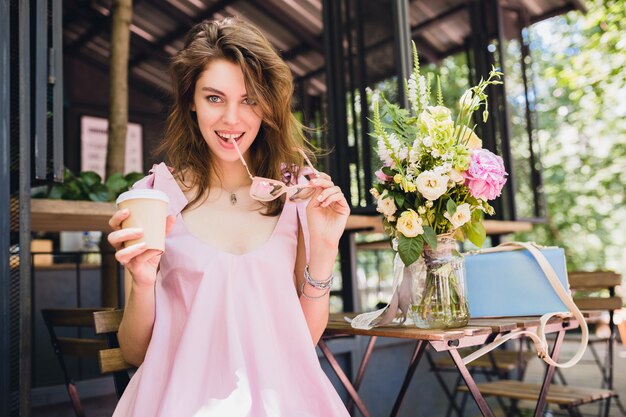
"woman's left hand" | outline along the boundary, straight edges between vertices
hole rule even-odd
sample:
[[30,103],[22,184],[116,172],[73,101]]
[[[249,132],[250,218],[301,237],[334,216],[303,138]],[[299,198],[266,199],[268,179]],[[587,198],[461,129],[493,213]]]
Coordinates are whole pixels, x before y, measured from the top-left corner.
[[350,211],[348,203],[340,188],[333,183],[330,176],[324,173],[320,172],[318,176],[311,180],[311,184],[317,187],[318,189],[311,199],[307,206],[307,218],[309,233],[312,241],[320,242],[327,245],[336,247],[344,231]]

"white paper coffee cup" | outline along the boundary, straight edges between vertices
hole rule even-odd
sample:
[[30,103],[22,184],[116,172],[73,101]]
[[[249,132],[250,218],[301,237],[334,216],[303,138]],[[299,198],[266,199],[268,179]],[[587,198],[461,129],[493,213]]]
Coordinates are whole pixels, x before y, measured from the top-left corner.
[[125,246],[129,246],[137,243],[146,242],[146,248],[164,252],[166,221],[168,210],[169,198],[164,192],[152,189],[138,189],[128,191],[123,193],[117,198],[116,202],[118,209],[128,209],[130,213],[129,217],[122,222],[122,228],[136,227],[143,229],[143,237],[133,240],[127,241]]

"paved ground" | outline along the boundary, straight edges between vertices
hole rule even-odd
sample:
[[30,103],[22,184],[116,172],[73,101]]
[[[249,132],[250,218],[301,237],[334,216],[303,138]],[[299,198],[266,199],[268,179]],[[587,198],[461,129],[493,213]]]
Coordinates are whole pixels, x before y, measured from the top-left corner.
[[[564,370],[564,375],[570,385],[598,387],[600,383],[600,374],[595,364],[590,362],[591,355],[588,351],[583,361],[571,369]],[[115,395],[93,399],[88,399],[83,401],[86,417],[111,417],[116,401]],[[615,388],[625,404],[626,402],[626,346],[618,344],[615,354]],[[65,403],[32,410],[32,417],[75,417],[69,403]],[[533,359],[529,366],[525,380],[531,382],[540,382],[543,374],[543,366],[539,359]],[[564,345],[561,358],[563,360],[571,356],[577,347],[574,343],[569,342]],[[580,408],[584,415],[594,416],[598,414],[598,405],[591,405]],[[622,417],[613,400],[610,417]],[[546,413],[546,417],[550,416],[567,415],[562,412],[557,410]],[[497,416],[504,416],[503,412],[495,406],[494,411]],[[417,413],[417,416],[439,417],[435,414]],[[600,355],[604,354],[604,348],[598,345]],[[523,408],[524,403],[520,403]]]

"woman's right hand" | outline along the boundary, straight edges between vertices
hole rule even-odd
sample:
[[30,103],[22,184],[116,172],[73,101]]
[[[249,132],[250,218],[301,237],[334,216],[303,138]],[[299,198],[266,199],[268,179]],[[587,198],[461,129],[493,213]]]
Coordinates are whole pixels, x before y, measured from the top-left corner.
[[[128,228],[122,229],[121,224],[128,217],[130,213],[127,208],[115,212],[113,216],[109,219],[109,224],[113,230],[108,236],[108,241],[116,250],[115,257],[132,275],[134,283],[141,286],[148,285],[154,285],[157,271],[161,256],[161,252],[154,250],[147,250],[145,243],[139,243],[124,247],[125,242],[143,237],[143,230],[140,228]],[[168,235],[175,221],[175,216],[169,215],[166,222],[166,235]]]

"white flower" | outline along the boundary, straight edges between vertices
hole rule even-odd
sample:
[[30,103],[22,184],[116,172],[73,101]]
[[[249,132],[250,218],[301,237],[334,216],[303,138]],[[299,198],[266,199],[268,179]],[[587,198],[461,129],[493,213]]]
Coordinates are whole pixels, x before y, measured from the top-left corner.
[[377,211],[387,216],[393,216],[397,209],[394,199],[385,193],[377,199]]
[[439,174],[448,174],[452,169],[452,164],[448,162],[446,162],[433,168],[432,172]]
[[409,209],[401,214],[396,225],[396,229],[405,236],[410,238],[415,237],[423,233],[424,231],[422,227],[422,220],[417,213],[413,210]]
[[418,92],[420,104],[421,109],[426,107],[428,103],[427,86],[426,78],[423,76],[419,76],[418,83]]
[[465,179],[462,174],[458,170],[452,169],[449,173],[451,180],[455,183],[460,183],[464,182]]
[[470,211],[470,207],[468,203],[464,203],[457,206],[455,213],[451,216],[447,210],[444,214],[444,217],[448,219],[451,223],[454,229],[456,229],[462,226],[470,220],[471,215]]
[[392,164],[393,160],[391,156],[391,151],[387,146],[383,137],[379,135],[377,145],[377,153],[379,157],[384,164],[388,166]]
[[424,147],[429,148],[432,146],[433,142],[432,138],[430,136],[426,136],[422,139],[422,143]]
[[447,107],[441,106],[427,106],[421,114],[420,114],[418,119],[422,132],[434,137],[441,139],[451,136],[454,130],[454,123],[452,120],[450,111]]
[[416,178],[416,185],[419,192],[428,200],[432,201],[437,199],[447,191],[447,185],[449,178],[448,176],[431,171],[424,171]]
[[409,154],[409,151],[407,147],[405,146],[401,146],[399,150],[397,155],[400,160],[406,160]]
[[407,83],[408,91],[408,99],[414,106],[417,105],[418,101],[418,88],[416,80],[415,74],[411,74]]
[[369,190],[371,195],[376,199],[377,199],[381,196],[380,195],[376,188],[372,188]]
[[401,143],[396,136],[396,134],[392,132],[388,137],[389,144],[391,147],[392,152],[396,155],[400,152],[401,144]]
[[[380,100],[380,93],[378,90],[374,90],[372,93],[371,98],[371,106],[370,110],[372,110],[373,111],[375,104],[379,102]],[[370,87],[366,87],[366,92],[367,90]]]
[[433,206],[433,202],[431,201],[427,201],[426,200],[425,205],[428,208],[432,208]]
[[423,206],[419,206],[417,210],[418,213],[422,215],[426,213],[426,208]]
[[471,90],[472,89],[468,89],[462,96],[459,101],[459,106],[462,110],[465,109],[469,110],[471,107],[473,99],[473,94]]

